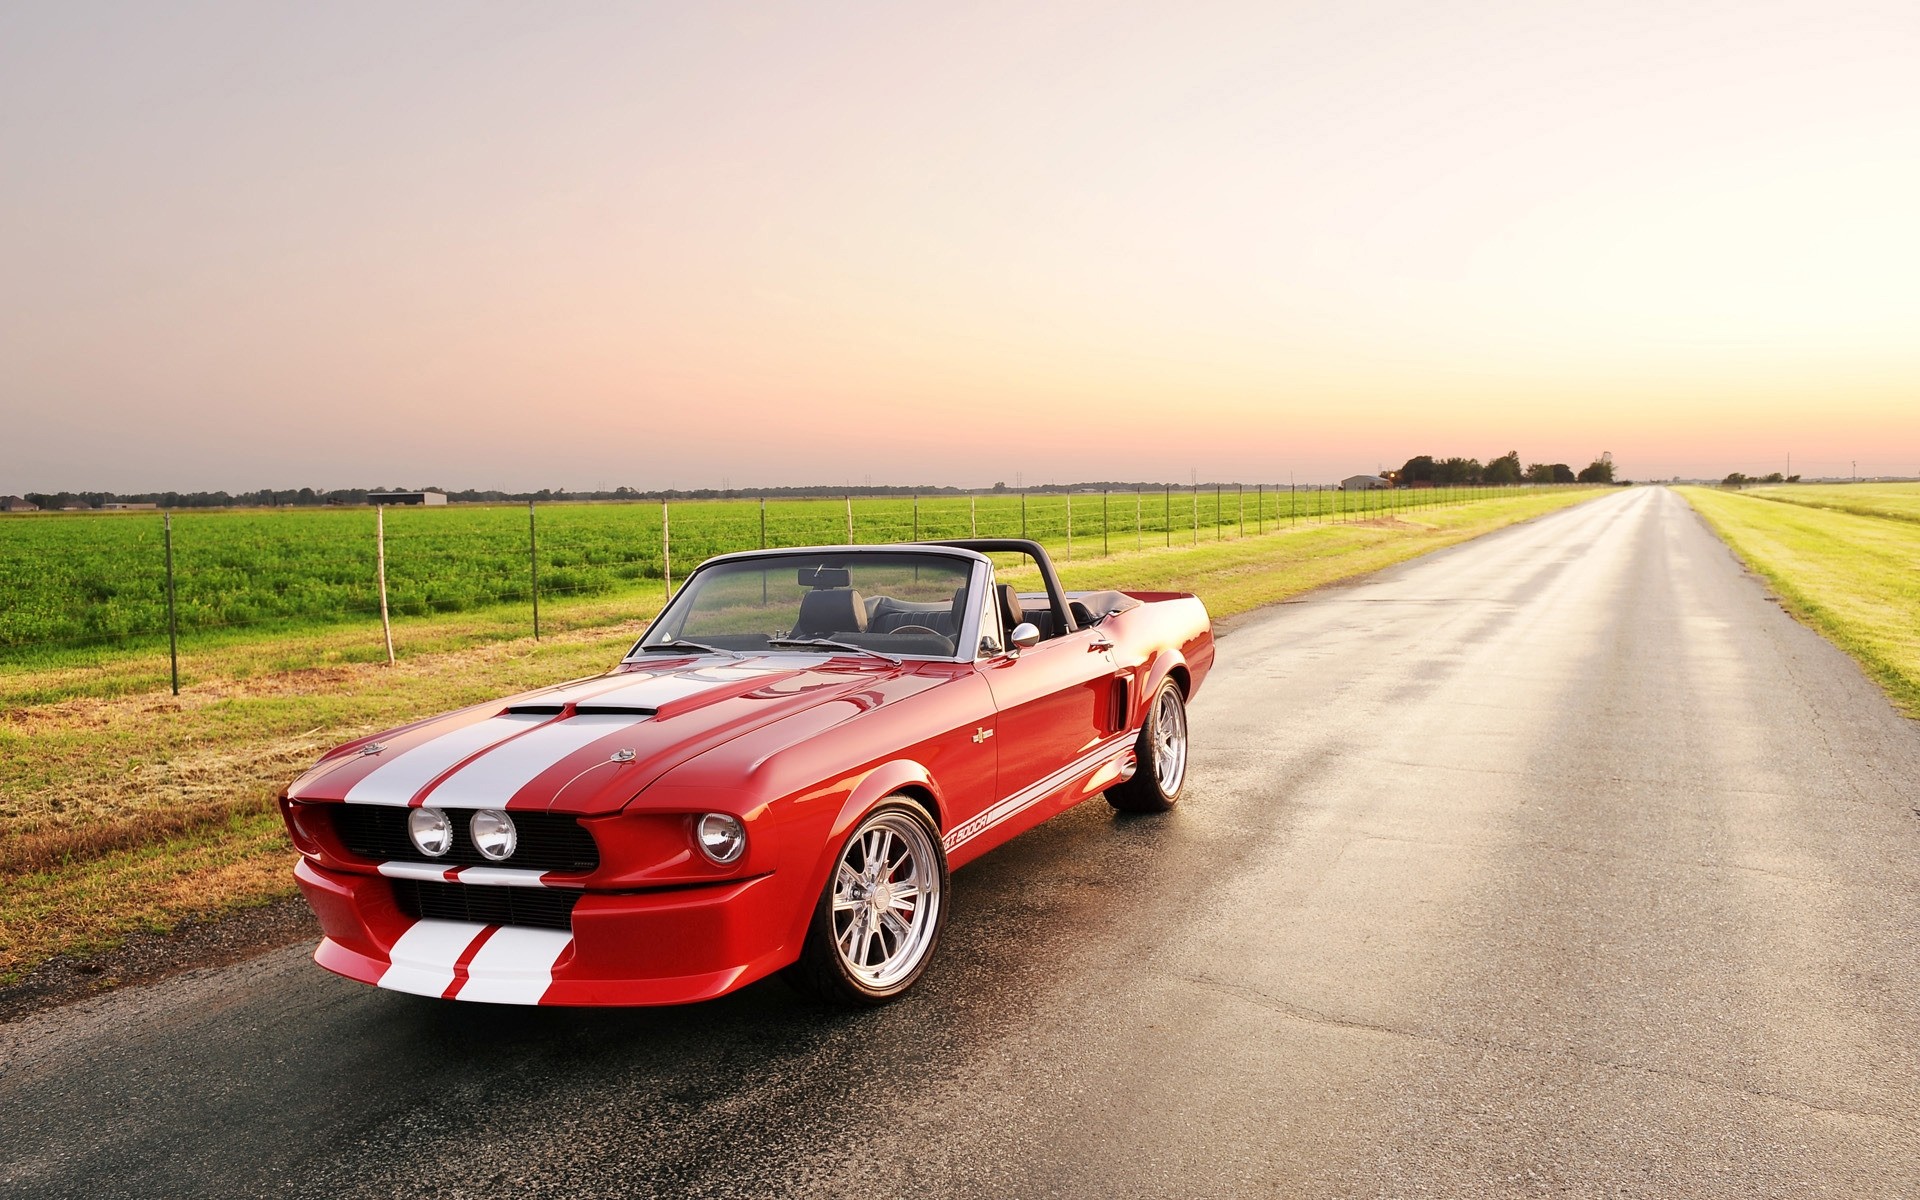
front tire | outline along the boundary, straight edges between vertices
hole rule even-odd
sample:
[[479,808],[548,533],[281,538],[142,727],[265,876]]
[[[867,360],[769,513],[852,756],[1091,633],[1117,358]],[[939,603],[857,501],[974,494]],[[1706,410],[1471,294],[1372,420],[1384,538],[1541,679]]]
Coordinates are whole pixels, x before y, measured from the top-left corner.
[[1188,735],[1184,693],[1172,678],[1164,680],[1149,707],[1136,747],[1136,771],[1132,778],[1105,791],[1106,798],[1114,809],[1125,812],[1164,812],[1176,806],[1184,786],[1188,755]]
[[873,809],[848,835],[816,907],[799,960],[789,971],[789,979],[803,990],[834,1003],[868,1007],[888,1003],[906,992],[925,971],[944,927],[949,872],[938,831],[919,804],[893,796]]

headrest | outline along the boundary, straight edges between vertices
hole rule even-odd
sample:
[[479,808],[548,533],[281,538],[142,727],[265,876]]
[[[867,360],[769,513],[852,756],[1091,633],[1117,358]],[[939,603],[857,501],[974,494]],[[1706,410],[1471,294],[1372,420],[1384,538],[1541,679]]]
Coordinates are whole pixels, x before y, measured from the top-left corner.
[[812,590],[802,596],[799,613],[793,633],[797,636],[814,636],[826,634],[864,632],[867,628],[867,608],[859,592],[849,589]]

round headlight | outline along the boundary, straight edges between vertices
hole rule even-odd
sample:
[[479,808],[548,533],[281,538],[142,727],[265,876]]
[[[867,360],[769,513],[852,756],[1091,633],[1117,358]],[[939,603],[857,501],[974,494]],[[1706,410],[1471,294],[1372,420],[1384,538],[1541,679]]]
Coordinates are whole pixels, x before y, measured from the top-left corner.
[[420,852],[429,857],[439,857],[447,853],[452,844],[452,825],[443,810],[422,807],[412,809],[408,817],[408,830],[411,841]]
[[482,855],[491,861],[499,861],[509,858],[517,847],[517,833],[514,823],[508,814],[499,810],[485,809],[474,813],[470,827],[474,843]]
[[709,813],[700,817],[696,826],[696,841],[703,854],[717,864],[725,865],[736,861],[745,850],[746,834],[742,821],[732,815],[720,813]]

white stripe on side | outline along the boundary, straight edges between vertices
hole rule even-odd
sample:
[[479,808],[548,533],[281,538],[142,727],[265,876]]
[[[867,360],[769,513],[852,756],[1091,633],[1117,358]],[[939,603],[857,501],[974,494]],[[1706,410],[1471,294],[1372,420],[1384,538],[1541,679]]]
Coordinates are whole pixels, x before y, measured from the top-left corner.
[[468,979],[453,998],[464,1001],[530,1005],[537,1004],[552,983],[553,967],[573,942],[570,932],[509,926],[499,928],[474,956],[468,967]]
[[394,944],[389,954],[390,965],[376,983],[383,988],[439,998],[453,982],[455,964],[477,937],[485,932],[485,925],[439,920],[421,920],[414,923]]
[[953,829],[943,837],[943,847],[950,852],[1087,774],[1106,761],[1115,759],[1124,752],[1136,735],[1130,732],[1119,738],[1113,739],[1027,788],[1002,800]]
[[578,714],[537,729],[488,752],[456,771],[435,787],[429,796],[434,807],[502,807],[532,779],[590,743],[636,724],[645,718],[630,714]]
[[548,714],[503,714],[446,733],[391,757],[354,784],[343,797],[346,803],[406,806],[432,779],[480,751],[553,718]]

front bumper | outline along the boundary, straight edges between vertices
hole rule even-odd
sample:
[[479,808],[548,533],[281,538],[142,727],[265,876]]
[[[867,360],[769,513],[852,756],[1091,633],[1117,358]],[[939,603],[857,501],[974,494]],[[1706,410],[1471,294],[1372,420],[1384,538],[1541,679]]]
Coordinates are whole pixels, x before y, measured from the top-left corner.
[[632,1006],[678,1004],[713,998],[762,977],[794,960],[799,948],[785,945],[793,914],[771,874],[722,884],[639,892],[584,892],[572,911],[572,931],[414,918],[400,909],[388,878],[319,867],[304,858],[296,868],[296,880],[326,933],[314,956],[320,965],[347,978],[395,990],[452,999],[515,1004]]

